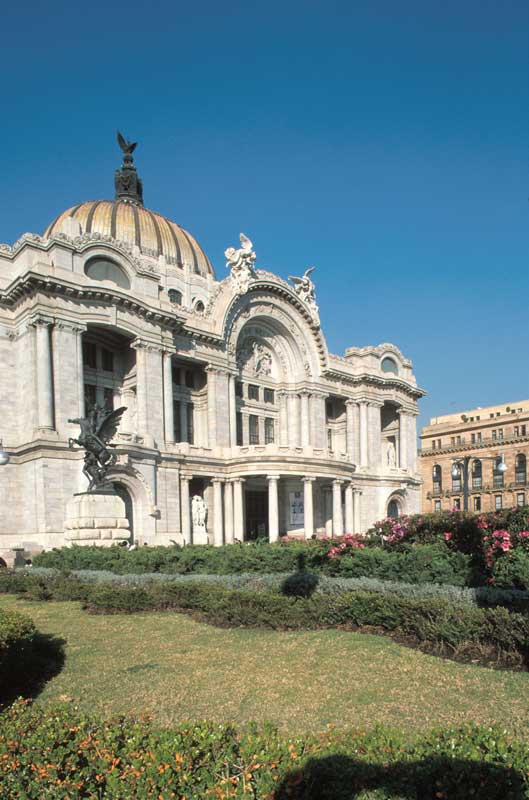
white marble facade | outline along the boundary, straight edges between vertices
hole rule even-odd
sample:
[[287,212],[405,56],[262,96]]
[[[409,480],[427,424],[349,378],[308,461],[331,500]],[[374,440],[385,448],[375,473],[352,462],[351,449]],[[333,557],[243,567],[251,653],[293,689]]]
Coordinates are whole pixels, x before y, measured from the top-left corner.
[[[65,544],[65,509],[73,494],[85,490],[81,451],[67,446],[79,427],[67,421],[83,415],[89,402],[127,407],[116,441],[118,460],[111,477],[125,502],[134,540],[140,544],[192,543],[194,537],[217,545],[265,536],[274,541],[284,534],[304,537],[362,531],[387,514],[417,512],[420,504],[420,481],[416,460],[417,399],[421,397],[410,363],[392,344],[347,349],[343,357],[329,353],[320,325],[312,280],[309,289],[265,271],[243,249],[230,251],[229,272],[219,280],[197,242],[179,227],[144,209],[139,199],[118,197],[115,201],[82,204],[63,213],[42,236],[26,234],[13,246],[0,245],[0,436],[11,456],[9,465],[0,468],[0,555],[19,545],[32,550]],[[206,537],[197,521],[197,496],[204,501]],[[292,265],[291,271],[301,275],[306,268]]]

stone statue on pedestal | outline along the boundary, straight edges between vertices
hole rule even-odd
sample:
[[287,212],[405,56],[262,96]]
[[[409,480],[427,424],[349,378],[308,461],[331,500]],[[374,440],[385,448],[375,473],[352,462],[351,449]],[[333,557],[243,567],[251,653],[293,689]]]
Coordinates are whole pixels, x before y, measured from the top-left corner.
[[241,248],[237,249],[230,247],[226,249],[225,254],[227,261],[226,265],[230,270],[230,276],[234,283],[236,288],[237,294],[244,294],[248,289],[250,279],[254,276],[253,265],[256,259],[256,254],[253,250],[253,243],[241,232],[240,237]]
[[193,529],[193,543],[198,544],[203,544],[207,543],[207,533],[206,529],[207,515],[207,507],[203,498],[198,495],[194,495],[191,502],[191,506]]
[[122,407],[110,412],[96,404],[85,418],[68,419],[68,422],[80,424],[81,432],[78,439],[69,438],[69,447],[76,443],[85,450],[83,471],[89,482],[88,492],[95,492],[101,489],[109,470],[116,463],[116,454],[111,452],[109,448],[115,446],[110,444],[110,440],[115,436],[123,414],[127,409]]
[[319,311],[315,297],[315,284],[309,276],[315,269],[315,267],[311,267],[307,269],[302,277],[290,276],[288,277],[294,284],[295,292],[302,301],[306,303],[315,322],[319,322]]
[[387,444],[386,454],[387,462],[388,467],[396,467],[396,452],[394,443],[390,439]]

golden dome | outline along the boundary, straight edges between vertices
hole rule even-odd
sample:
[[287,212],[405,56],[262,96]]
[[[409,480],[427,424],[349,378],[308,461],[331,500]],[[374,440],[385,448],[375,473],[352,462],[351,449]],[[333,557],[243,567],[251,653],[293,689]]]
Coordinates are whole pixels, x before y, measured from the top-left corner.
[[208,258],[194,237],[180,226],[166,218],[141,206],[122,199],[113,200],[88,201],[72,207],[60,214],[45,231],[44,236],[48,238],[55,232],[60,232],[63,221],[70,216],[80,224],[82,233],[98,233],[132,245],[137,245],[144,255],[156,258],[160,255],[164,255],[167,263],[181,267],[185,264],[189,264],[193,272],[205,276],[210,275],[214,277],[214,270]]

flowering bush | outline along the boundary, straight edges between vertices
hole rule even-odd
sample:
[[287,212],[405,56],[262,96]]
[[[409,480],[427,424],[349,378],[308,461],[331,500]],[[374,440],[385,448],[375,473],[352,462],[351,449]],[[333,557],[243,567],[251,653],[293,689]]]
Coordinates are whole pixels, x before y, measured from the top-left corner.
[[382,800],[399,797],[462,800],[478,795],[489,800],[515,800],[529,795],[529,746],[496,727],[469,725],[408,738],[385,728],[342,730],[329,725],[325,731],[301,736],[280,735],[274,727],[253,725],[241,732],[231,725],[208,722],[189,722],[165,729],[156,729],[149,721],[127,718],[104,720],[82,714],[77,708],[65,705],[44,709],[20,702],[2,714],[0,729],[0,797],[30,800],[52,800],[102,798],[109,800],[135,800],[139,798],[194,800],[237,798],[241,800],[313,800],[324,798],[376,797]]
[[365,548],[365,543],[360,535],[351,534],[347,533],[340,537],[324,537],[320,540],[327,548],[327,557],[330,559],[338,558],[346,554],[355,549],[360,550]]

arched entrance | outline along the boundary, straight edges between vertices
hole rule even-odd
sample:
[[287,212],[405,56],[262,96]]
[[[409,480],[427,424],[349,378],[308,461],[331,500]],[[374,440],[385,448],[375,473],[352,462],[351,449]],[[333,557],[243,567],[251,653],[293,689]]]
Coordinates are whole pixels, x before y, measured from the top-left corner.
[[134,506],[132,497],[128,489],[122,484],[114,481],[113,485],[117,495],[122,499],[125,505],[125,514],[129,523],[130,535],[130,543],[134,542]]

